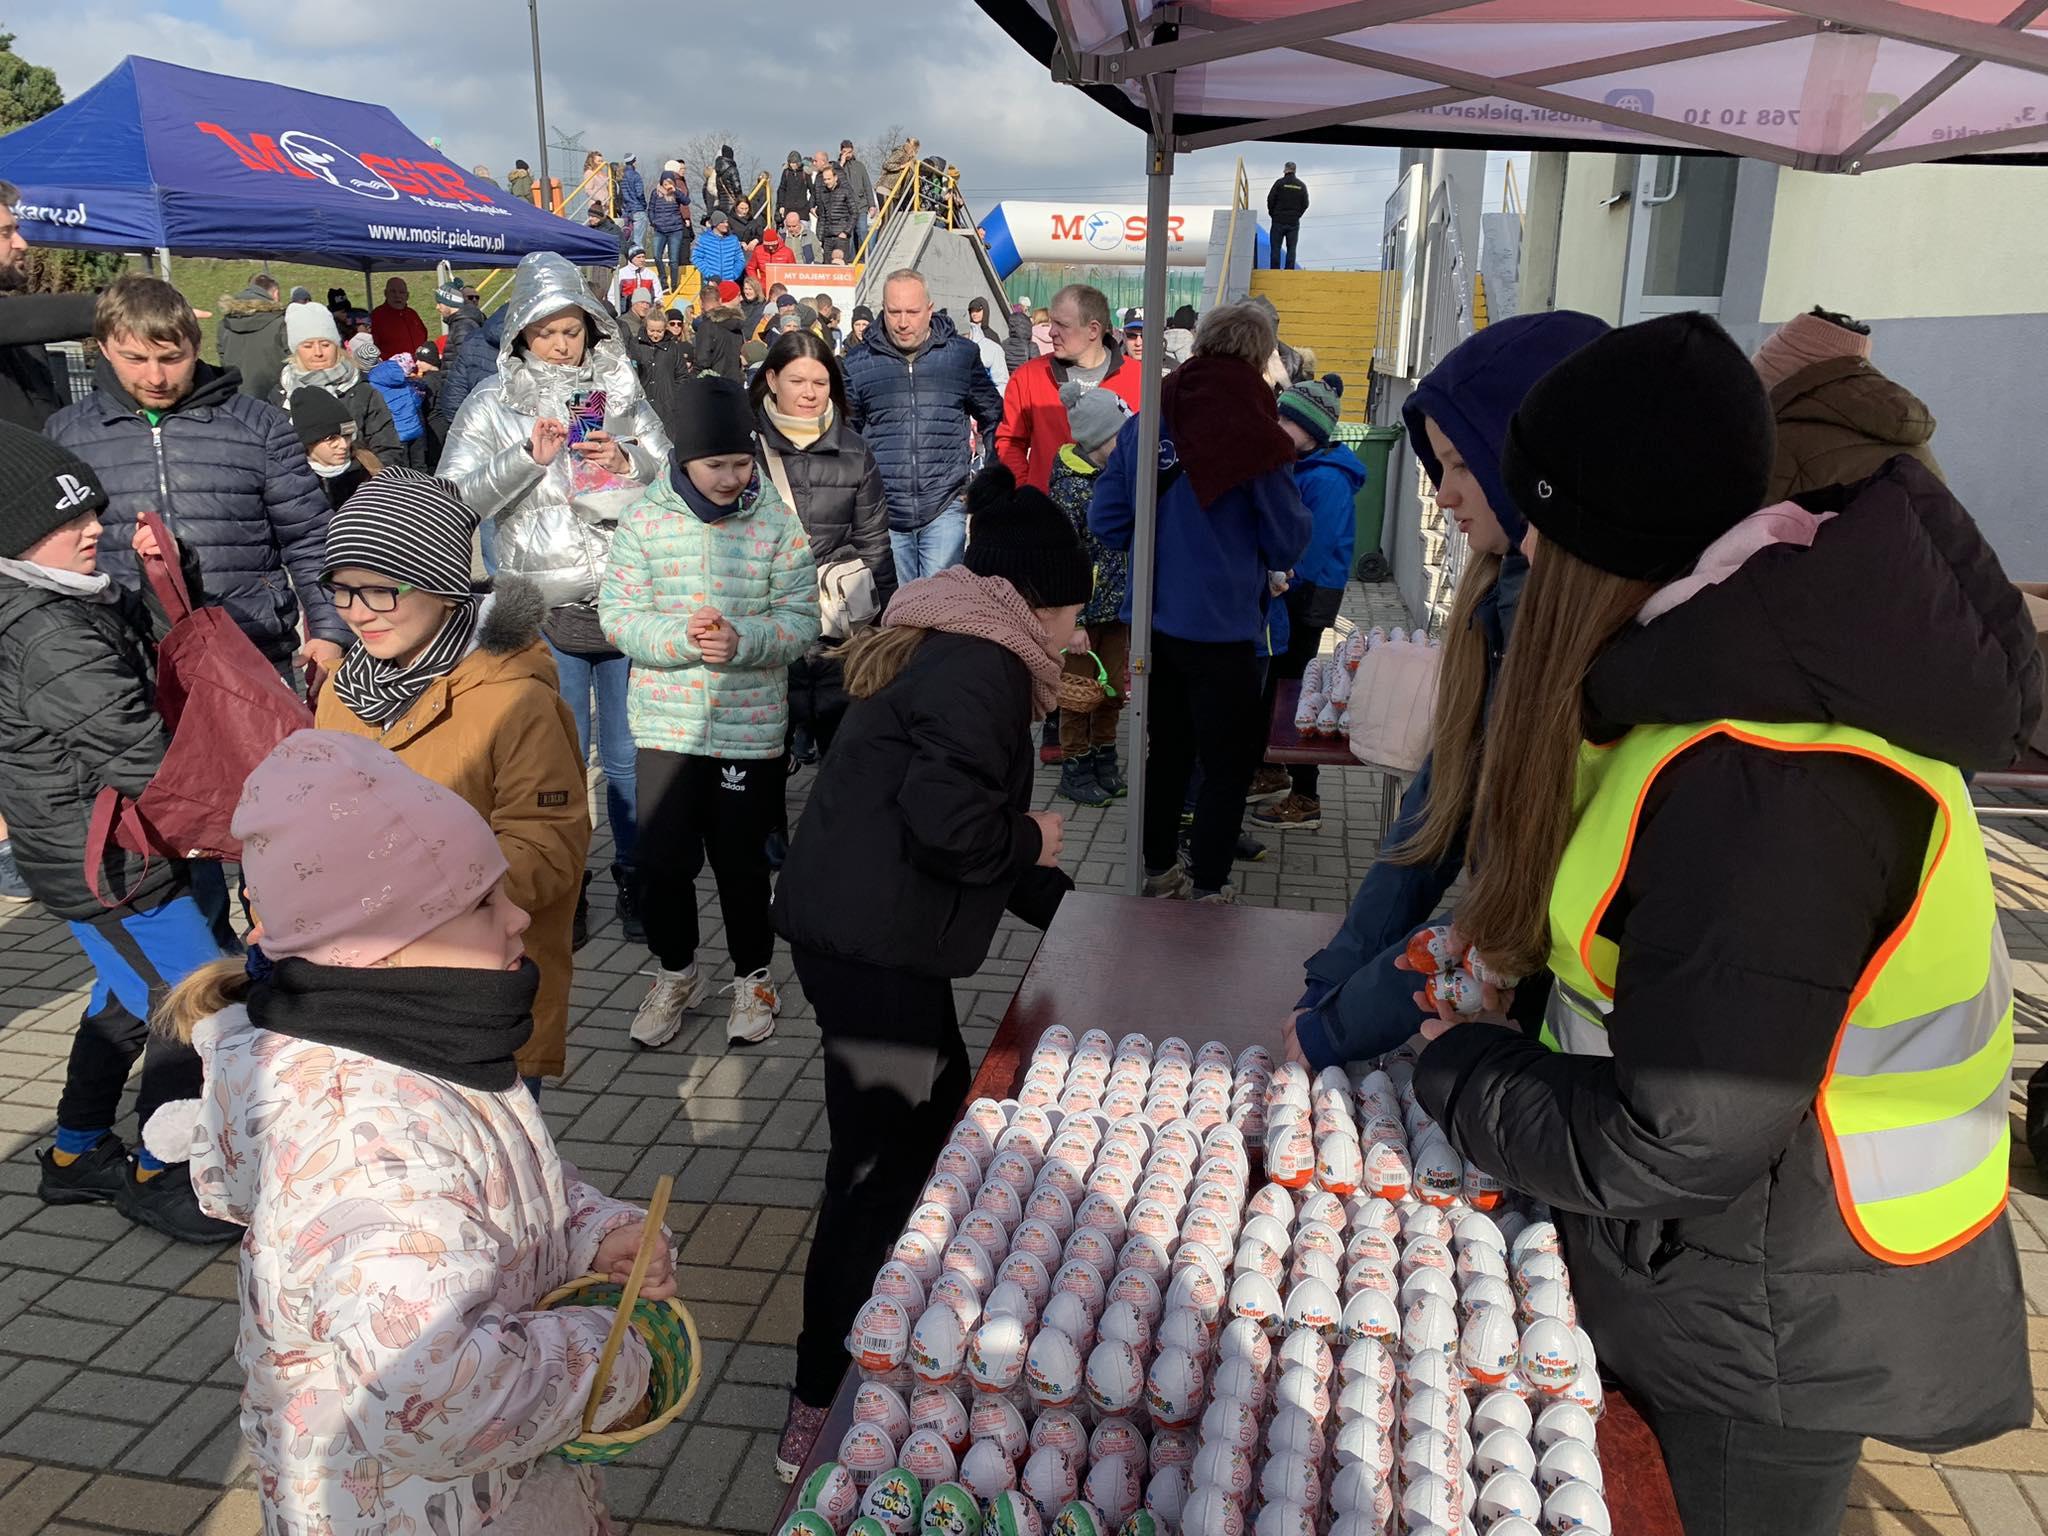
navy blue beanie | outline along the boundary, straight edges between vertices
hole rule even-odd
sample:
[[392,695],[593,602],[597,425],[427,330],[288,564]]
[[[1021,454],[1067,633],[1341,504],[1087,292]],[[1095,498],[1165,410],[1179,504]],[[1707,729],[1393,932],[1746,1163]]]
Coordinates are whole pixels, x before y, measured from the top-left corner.
[[1528,525],[1502,480],[1500,462],[1511,419],[1532,386],[1567,356],[1611,330],[1605,321],[1580,312],[1562,310],[1503,319],[1484,327],[1451,351],[1420,382],[1403,406],[1402,415],[1411,445],[1433,484],[1441,481],[1441,465],[1429,442],[1423,418],[1432,419],[1460,453],[1483,489],[1491,509],[1513,547],[1519,545]]

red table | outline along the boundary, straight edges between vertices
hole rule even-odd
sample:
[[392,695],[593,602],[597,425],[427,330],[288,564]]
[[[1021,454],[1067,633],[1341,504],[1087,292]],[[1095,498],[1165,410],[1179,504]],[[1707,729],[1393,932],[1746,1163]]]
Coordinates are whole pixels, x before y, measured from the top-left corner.
[[[1115,1036],[1135,1028],[1157,1038],[1177,1033],[1195,1044],[1215,1038],[1234,1050],[1255,1042],[1277,1047],[1280,1025],[1300,992],[1303,959],[1330,939],[1339,923],[1335,915],[1255,907],[1202,907],[1186,903],[1078,892],[1067,895],[1024,975],[965,1099],[1009,1097],[1021,1083],[1029,1051],[1047,1027],[1060,1022],[1078,1034],[1097,1025]],[[1651,1432],[1619,1389],[1610,1389],[1598,1439],[1613,1529],[1633,1536],[1682,1536],[1660,1455]],[[787,1519],[800,1486],[818,1464],[831,1459],[851,1422],[857,1374],[848,1372],[809,1461],[784,1500],[776,1525]]]
[[1265,761],[1278,764],[1310,764],[1340,768],[1366,766],[1350,752],[1347,740],[1342,736],[1305,735],[1296,729],[1294,722],[1301,691],[1301,679],[1279,681],[1267,740]]

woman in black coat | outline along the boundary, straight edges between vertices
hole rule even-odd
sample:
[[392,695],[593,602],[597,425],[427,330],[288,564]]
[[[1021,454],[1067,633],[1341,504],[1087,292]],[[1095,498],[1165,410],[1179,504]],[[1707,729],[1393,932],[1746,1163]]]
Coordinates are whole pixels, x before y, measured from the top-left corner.
[[1056,813],[1030,811],[1037,755],[1028,728],[1054,706],[1064,647],[1093,582],[1090,564],[1070,523],[1044,493],[1024,488],[998,466],[969,487],[974,526],[964,563],[901,588],[883,620],[848,649],[847,684],[855,700],[814,790],[779,880],[774,912],[823,1035],[829,1148],[824,1199],[807,1275],[794,1391],[776,1460],[786,1480],[807,1460],[845,1367],[848,1329],[944,1141],[972,1074],[955,1012],[952,983],[983,965],[1005,908],[1042,928],[1072,882],[1058,869],[1063,823]]
[[[843,375],[828,345],[810,331],[792,330],[778,338],[752,384],[751,394],[757,417],[762,470],[794,508],[809,537],[814,562],[819,570],[852,556],[860,559],[872,577],[878,614],[897,589],[884,485],[872,451],[846,423]],[[793,755],[804,762],[827,750],[848,705],[841,661],[822,640],[790,667],[790,721]]]

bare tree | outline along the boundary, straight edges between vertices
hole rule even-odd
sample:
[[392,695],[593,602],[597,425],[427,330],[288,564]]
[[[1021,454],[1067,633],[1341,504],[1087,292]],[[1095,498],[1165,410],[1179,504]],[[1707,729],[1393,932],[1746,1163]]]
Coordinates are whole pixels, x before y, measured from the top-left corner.
[[695,188],[701,190],[705,179],[722,147],[731,145],[744,193],[751,198],[766,172],[756,155],[750,151],[739,134],[714,131],[697,134],[685,141],[682,152]]
[[857,147],[857,153],[869,169],[871,174],[878,177],[882,165],[909,137],[907,128],[900,123],[891,123],[877,135]]

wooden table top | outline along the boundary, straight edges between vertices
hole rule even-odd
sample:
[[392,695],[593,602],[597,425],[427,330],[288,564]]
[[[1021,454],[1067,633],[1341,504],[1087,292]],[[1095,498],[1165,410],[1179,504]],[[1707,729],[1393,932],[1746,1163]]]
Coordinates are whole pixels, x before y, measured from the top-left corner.
[[[1196,1045],[1214,1038],[1235,1050],[1257,1042],[1278,1049],[1280,1025],[1302,990],[1302,961],[1337,931],[1336,915],[1244,906],[1217,907],[1075,891],[1066,896],[1027,970],[962,1104],[978,1097],[1007,1098],[1020,1086],[1029,1052],[1045,1029],[1060,1022],[1078,1034],[1098,1025],[1114,1037],[1135,1028],[1157,1038],[1176,1033]],[[1613,1529],[1637,1536],[1683,1536],[1655,1438],[1619,1389],[1610,1389],[1598,1439]],[[816,1467],[832,1457],[851,1423],[858,1374],[848,1370],[817,1443],[777,1516],[778,1528],[792,1511],[797,1490]]]
[[1294,720],[1301,693],[1301,680],[1279,681],[1266,744],[1265,761],[1279,764],[1310,764],[1333,767],[1365,767],[1349,750],[1348,743],[1344,737],[1306,736],[1295,728]]

